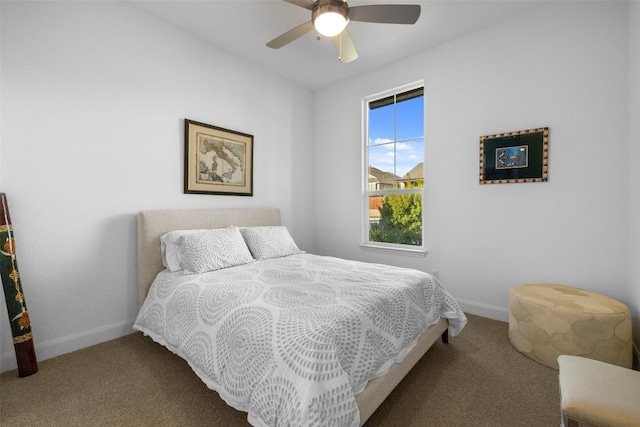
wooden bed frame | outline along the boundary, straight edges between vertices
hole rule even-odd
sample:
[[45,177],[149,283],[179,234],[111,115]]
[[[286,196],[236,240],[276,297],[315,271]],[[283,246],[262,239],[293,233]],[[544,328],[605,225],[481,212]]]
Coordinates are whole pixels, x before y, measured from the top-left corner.
[[[265,208],[263,209],[223,209],[201,210],[153,210],[143,211],[138,214],[138,302],[143,302],[152,283],[157,274],[164,269],[162,262],[159,237],[168,231],[183,229],[218,228],[230,226],[258,226],[281,225],[280,209]],[[434,343],[441,337],[444,343],[448,342],[448,320],[442,318],[424,332],[418,342],[401,363],[393,365],[386,375],[370,380],[365,389],[356,395],[356,400],[360,413],[360,425],[363,425],[366,421]]]

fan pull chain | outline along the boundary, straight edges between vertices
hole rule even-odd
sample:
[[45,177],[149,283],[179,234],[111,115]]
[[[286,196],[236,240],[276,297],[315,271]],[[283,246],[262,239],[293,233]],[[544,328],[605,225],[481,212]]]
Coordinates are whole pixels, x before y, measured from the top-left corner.
[[341,63],[343,59],[342,54],[342,32],[339,36],[339,54],[338,58]]

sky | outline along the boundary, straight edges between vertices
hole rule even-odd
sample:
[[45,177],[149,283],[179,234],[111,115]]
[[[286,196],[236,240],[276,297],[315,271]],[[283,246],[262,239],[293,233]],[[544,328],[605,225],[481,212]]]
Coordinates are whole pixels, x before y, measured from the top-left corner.
[[384,171],[394,173],[399,176],[403,176],[418,164],[424,161],[424,97],[420,96],[408,100],[378,108],[369,111],[369,165]]

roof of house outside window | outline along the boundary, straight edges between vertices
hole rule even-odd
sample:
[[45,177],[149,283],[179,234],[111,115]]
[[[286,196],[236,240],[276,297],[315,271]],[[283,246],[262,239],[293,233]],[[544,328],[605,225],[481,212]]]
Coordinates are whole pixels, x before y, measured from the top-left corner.
[[[392,173],[383,171],[377,168],[370,166],[369,169],[369,182],[379,182],[382,184],[386,184],[394,187],[396,181],[400,180],[400,177]],[[376,181],[372,181],[371,176],[375,177]]]
[[412,170],[405,174],[403,177],[404,180],[422,178],[424,178],[424,167],[423,162],[420,162],[419,164],[415,166]]

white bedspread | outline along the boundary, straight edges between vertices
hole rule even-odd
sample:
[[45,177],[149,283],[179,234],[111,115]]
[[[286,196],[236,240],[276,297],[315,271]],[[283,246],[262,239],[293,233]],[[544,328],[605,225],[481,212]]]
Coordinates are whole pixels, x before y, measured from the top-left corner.
[[365,387],[368,381],[387,372],[393,363],[401,361],[414,345],[422,332],[441,317],[449,318],[449,334],[455,337],[465,325],[466,319],[454,299],[436,278],[423,272],[384,265],[364,263],[308,254],[300,254],[281,258],[266,260],[198,275],[187,275],[163,271],[157,276],[133,326],[186,360],[200,378],[232,407],[248,412],[248,421],[254,426],[358,426],[359,415],[354,396]]

